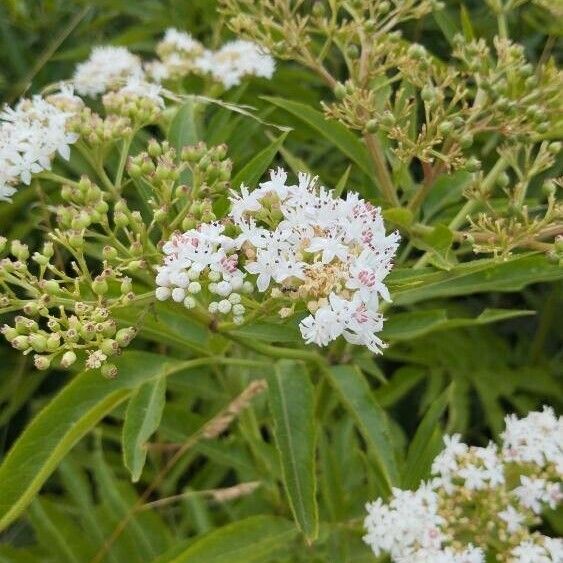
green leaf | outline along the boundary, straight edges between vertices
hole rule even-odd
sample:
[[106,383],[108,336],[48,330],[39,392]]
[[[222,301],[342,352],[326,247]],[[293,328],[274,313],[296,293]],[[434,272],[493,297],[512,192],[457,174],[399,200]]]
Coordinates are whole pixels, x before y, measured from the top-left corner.
[[389,493],[392,486],[397,485],[399,481],[399,474],[393,450],[393,445],[385,412],[378,403],[361,372],[355,367],[343,365],[332,367],[326,372],[330,379],[331,383],[338,393],[343,403],[351,413],[377,462],[380,475],[383,481],[380,485],[385,492]]
[[453,242],[453,232],[445,225],[439,224],[434,227],[430,233],[424,235],[421,239],[413,239],[412,241],[415,246],[430,253],[429,257],[432,263],[437,267],[444,270],[450,270],[457,264],[457,260],[451,250],[451,246]]
[[458,28],[446,9],[434,10],[432,14],[434,18],[440,29],[449,43],[453,46],[454,42],[453,39],[458,32]]
[[473,41],[476,35],[475,34],[471,20],[471,17],[469,11],[464,4],[461,4],[460,19],[463,32],[466,41]]
[[414,218],[411,210],[404,208],[396,207],[394,208],[390,208],[383,211],[383,216],[385,220],[402,227],[409,227],[412,223]]
[[334,193],[335,197],[340,197],[344,191],[346,187],[350,173],[351,169],[351,165],[349,165],[344,172],[338,181],[334,189]]
[[371,164],[366,148],[358,138],[340,123],[336,121],[326,119],[322,113],[304,104],[276,97],[264,97],[265,100],[289,112],[304,122],[315,131],[323,136],[351,160],[356,163],[361,170],[369,176],[373,176]]
[[283,132],[280,136],[264,149],[257,154],[236,174],[231,183],[235,188],[239,188],[242,184],[252,186],[257,184],[272,162],[286,138],[289,132]]
[[0,466],[0,530],[4,529],[20,515],[71,448],[106,415],[128,398],[139,385],[172,369],[173,362],[164,363],[162,356],[143,352],[127,352],[115,362],[119,369],[119,377],[111,381],[101,380],[98,371],[87,371],[75,377],[34,419],[16,441]]
[[165,555],[158,559],[158,563],[261,563],[268,560],[271,555],[285,548],[295,537],[297,532],[293,524],[287,520],[279,517],[269,516],[252,516],[224,526],[209,533],[196,541],[180,552],[176,550],[169,556]]
[[381,334],[383,338],[393,341],[410,340],[430,333],[439,330],[449,329],[467,326],[483,325],[523,316],[533,315],[536,311],[509,309],[486,309],[475,318],[449,318],[446,309],[437,309],[391,314]]
[[128,404],[125,416],[122,435],[122,446],[125,466],[130,470],[132,482],[137,482],[141,475],[147,457],[146,443],[150,437],[157,429],[160,423],[165,402],[166,390],[166,378],[162,375],[156,379],[146,382],[137,389]]
[[196,144],[199,139],[197,128],[195,104],[193,100],[189,99],[177,110],[175,115],[172,119],[169,127],[168,138],[171,144],[179,153],[184,146]]
[[279,454],[284,484],[295,521],[308,540],[315,540],[318,534],[318,511],[316,501],[315,456],[316,429],[314,422],[314,390],[308,374],[302,364],[289,360],[281,360],[276,365],[275,369],[268,379],[268,392],[270,408],[274,422],[274,431],[275,441]]
[[513,255],[506,259],[484,259],[458,265],[449,271],[438,272],[428,269],[419,269],[405,268],[392,271],[387,280],[395,305],[405,305],[439,297],[448,297],[493,291],[517,291],[529,284],[544,281],[555,281],[563,278],[563,269],[556,264],[551,264],[544,255],[535,253]]
[[451,394],[451,385],[433,402],[420,423],[409,447],[405,463],[405,470],[403,476],[403,487],[415,489],[419,485],[421,480],[428,476],[433,459],[440,452],[442,441],[442,432],[439,423],[439,421],[445,410]]
[[249,338],[271,343],[274,342],[295,343],[302,342],[302,338],[296,323],[292,323],[254,322],[231,332],[231,333],[245,338]]

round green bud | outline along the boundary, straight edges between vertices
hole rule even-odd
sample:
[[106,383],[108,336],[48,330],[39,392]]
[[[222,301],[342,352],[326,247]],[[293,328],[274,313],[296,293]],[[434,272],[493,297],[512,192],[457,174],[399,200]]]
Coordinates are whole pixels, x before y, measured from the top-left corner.
[[105,363],[101,368],[101,372],[102,376],[108,379],[114,379],[117,377],[118,373],[118,367],[113,364],[109,363]]
[[76,354],[72,351],[68,351],[63,354],[63,355],[60,361],[60,366],[65,369],[70,367],[71,366],[76,362],[77,358]]
[[473,139],[473,134],[469,132],[466,132],[460,137],[459,142],[460,146],[465,149],[469,148],[472,146],[474,138]]
[[106,260],[111,261],[115,260],[118,256],[118,252],[116,248],[112,246],[106,245],[103,249],[103,258]]
[[4,325],[0,331],[4,336],[8,342],[12,342],[14,339],[18,337],[18,332],[15,328],[11,327],[8,325]]
[[439,133],[443,136],[446,137],[450,135],[453,131],[454,130],[454,126],[452,122],[450,121],[443,121],[443,122],[439,124],[438,129]]
[[318,1],[314,3],[312,11],[315,16],[320,17],[324,15],[325,13],[325,7],[322,1]]
[[121,348],[125,347],[129,345],[136,335],[137,331],[134,327],[124,328],[119,330],[116,335],[115,339]]
[[24,313],[29,316],[35,316],[38,314],[39,310],[39,306],[37,302],[33,301],[30,301],[24,305],[23,310]]
[[409,56],[415,59],[421,59],[426,57],[427,56],[427,52],[424,46],[417,43],[413,43],[409,48],[407,52]]
[[46,293],[50,295],[54,295],[58,293],[60,291],[60,287],[58,282],[53,279],[49,279],[51,280],[44,280],[42,284],[42,288]]
[[24,335],[19,335],[11,340],[11,344],[14,348],[18,350],[23,351],[27,350],[29,347],[29,337]]
[[112,339],[105,339],[100,345],[100,349],[106,356],[110,356],[114,355],[119,352],[120,348],[116,340]]
[[421,97],[425,102],[429,103],[435,101],[436,97],[436,89],[432,86],[426,86],[422,89],[421,93]]
[[375,133],[378,131],[379,127],[379,122],[375,119],[370,119],[366,124],[366,131],[369,133]]
[[96,295],[100,296],[105,295],[108,291],[109,287],[107,281],[102,276],[97,276],[92,283],[92,290]]
[[536,128],[537,132],[541,134],[546,133],[549,131],[550,127],[550,123],[548,122],[542,122],[544,123],[539,123]]
[[383,126],[387,127],[391,127],[396,124],[394,123],[396,122],[394,114],[391,111],[387,110],[383,112],[383,113],[380,121]]
[[497,176],[496,183],[500,188],[504,188],[507,187],[510,181],[510,177],[509,177],[508,173],[503,171]]
[[46,356],[36,355],[34,357],[34,363],[35,367],[39,370],[45,370],[49,369],[51,362],[50,358]]
[[548,150],[552,155],[556,155],[560,152],[562,147],[562,143],[560,142],[553,142],[548,145]]
[[122,294],[126,294],[132,291],[132,282],[131,278],[127,277],[122,280],[120,290]]
[[342,83],[338,82],[334,88],[334,96],[338,99],[342,99],[346,96],[347,90],[346,92],[346,88]]
[[33,350],[39,353],[44,352],[47,347],[47,341],[46,337],[38,333],[34,333],[29,335],[29,343]]
[[555,193],[557,189],[557,187],[554,181],[552,180],[547,180],[543,183],[542,188],[542,190],[545,196],[550,197],[552,197]]
[[353,44],[349,44],[346,50],[347,56],[351,59],[358,59],[360,55],[360,50],[357,45]]
[[52,334],[47,337],[47,343],[46,347],[47,351],[52,352],[56,351],[59,348],[60,344],[60,336],[57,334]]
[[481,166],[481,162],[476,158],[472,155],[467,161],[465,165],[466,170],[469,172],[474,173],[480,170]]
[[156,139],[150,139],[148,144],[147,151],[150,156],[154,158],[156,158],[162,155],[162,148],[161,146]]

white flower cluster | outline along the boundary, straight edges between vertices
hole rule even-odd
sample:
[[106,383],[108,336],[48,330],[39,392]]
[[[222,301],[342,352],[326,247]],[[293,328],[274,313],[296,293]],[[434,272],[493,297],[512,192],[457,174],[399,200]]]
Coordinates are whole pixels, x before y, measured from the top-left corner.
[[[563,563],[563,540],[547,537],[528,529],[539,523],[539,516],[545,508],[555,509],[562,500],[561,481],[563,474],[560,463],[563,445],[561,437],[562,417],[557,418],[551,408],[545,407],[542,412],[533,412],[520,420],[515,415],[507,416],[502,448],[490,443],[487,447],[472,447],[460,441],[459,435],[444,438],[445,448],[435,459],[432,465],[432,479],[413,492],[394,488],[391,500],[386,504],[380,499],[366,505],[368,514],[365,520],[366,533],[364,540],[378,557],[384,551],[396,562],[411,561],[432,563],[461,562],[474,563],[486,561],[492,547],[502,560],[511,563]],[[480,538],[491,536],[491,544],[462,546],[472,534],[478,534]],[[478,524],[477,513],[484,524]],[[505,551],[499,552],[499,543]],[[518,480],[517,485],[513,484],[515,476]]]
[[[216,270],[232,284],[233,277],[239,286],[247,274],[254,276],[257,291],[281,300],[289,300],[290,308],[279,309],[283,317],[289,315],[297,303],[305,304],[311,314],[301,321],[300,328],[305,341],[323,346],[341,336],[353,344],[365,345],[374,352],[380,352],[384,345],[377,335],[383,325],[383,317],[377,312],[380,297],[389,301],[389,293],[383,282],[390,269],[399,241],[397,232],[386,235],[380,210],[361,199],[357,193],[349,191],[345,199],[335,198],[329,190],[317,184],[317,179],[305,174],[299,174],[298,184],[288,184],[286,171],[280,169],[271,172],[270,180],[263,182],[253,192],[243,185],[239,192],[231,190],[228,222],[233,234],[226,237],[223,225],[201,225],[198,230],[176,235],[163,247],[167,257],[157,280],[159,298],[174,297],[173,286],[185,288],[192,263],[199,263],[198,268]],[[182,275],[182,283],[177,283],[176,275]]]
[[217,51],[206,51],[197,61],[197,68],[203,72],[210,73],[213,78],[227,89],[240,84],[242,78],[246,76],[254,76],[271,79],[275,70],[275,62],[269,53],[262,47],[252,42],[238,39],[227,43]]
[[552,408],[544,407],[543,412],[533,412],[521,420],[513,415],[506,418],[506,428],[502,435],[503,443],[503,458],[519,463],[532,463],[538,465],[544,464],[547,460],[556,465],[558,472],[563,473],[563,418],[555,416]]
[[236,40],[228,42],[216,51],[206,49],[188,33],[171,28],[166,31],[163,39],[157,46],[157,50],[160,60],[148,62],[145,66],[147,74],[155,81],[159,81],[181,78],[191,73],[210,75],[216,81],[222,83],[225,88],[230,88],[239,84],[244,76],[256,76],[271,79],[275,70],[275,62],[269,53],[257,44],[244,40]]
[[393,497],[387,505],[380,499],[366,505],[368,513],[365,523],[367,533],[363,540],[371,546],[375,555],[379,556],[384,552],[389,553],[393,560],[398,562],[443,563],[484,563],[484,551],[471,545],[466,546],[462,551],[456,551],[444,545],[448,540],[442,528],[445,519],[438,513],[439,496],[429,485],[425,484],[415,491],[393,489]]
[[133,54],[125,47],[103,46],[98,46],[93,48],[89,58],[82,63],[78,64],[73,75],[72,82],[77,92],[81,95],[94,97],[107,91],[124,85],[130,78],[142,79],[144,75],[140,58]]
[[33,174],[50,169],[52,160],[57,153],[67,161],[70,155],[70,145],[76,141],[78,136],[67,131],[67,121],[74,114],[63,110],[39,96],[28,99],[22,99],[15,108],[6,107],[0,114],[0,201],[8,201],[15,192],[18,184],[29,184]]

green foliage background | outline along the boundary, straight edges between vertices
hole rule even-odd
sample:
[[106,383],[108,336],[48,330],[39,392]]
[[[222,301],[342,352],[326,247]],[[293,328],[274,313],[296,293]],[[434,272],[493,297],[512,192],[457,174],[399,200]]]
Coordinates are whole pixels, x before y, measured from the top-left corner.
[[[167,309],[146,327],[132,352],[121,357],[119,379],[110,383],[94,373],[35,372],[29,360],[3,344],[0,348],[0,456],[19,444],[0,468],[0,525],[10,523],[0,536],[0,562],[72,561],[244,562],[255,561],[368,561],[374,559],[361,541],[364,503],[398,483],[415,487],[426,475],[444,432],[462,432],[469,442],[481,444],[499,434],[506,411],[525,413],[546,403],[561,409],[562,312],[561,269],[537,253],[523,253],[504,261],[478,259],[449,271],[397,269],[389,279],[395,306],[389,311],[384,337],[392,344],[381,358],[358,352],[353,365],[317,365],[304,349],[277,363],[267,357],[300,341],[295,331],[258,327],[245,329],[237,336],[252,340],[257,353],[233,363],[224,359],[229,342]],[[0,6],[0,98],[6,103],[56,80],[68,77],[94,44],[112,42],[142,54],[151,52],[164,28],[182,27],[212,46],[229,37],[212,0],[102,0],[87,2],[5,0]],[[262,119],[292,128],[277,159],[298,170],[303,162],[328,185],[336,186],[352,161],[347,184],[368,195],[370,189],[353,143],[340,129],[318,120],[319,102],[330,94],[315,76],[293,63],[280,63],[273,82],[257,81],[228,93],[233,101],[253,105]],[[216,124],[200,134],[209,144],[227,142],[236,172],[263,174],[259,163],[244,169],[257,153],[272,142],[275,131],[254,120],[214,113],[206,123]],[[448,52],[444,32],[461,29],[460,13],[466,13],[481,36],[491,38],[497,25],[482,1],[449,1],[445,19],[414,22],[404,32],[438,55]],[[559,30],[542,9],[532,6],[515,12],[510,23],[514,38],[524,44],[530,59],[538,60],[548,40],[557,54]],[[31,191],[21,191],[12,206],[0,205],[0,234],[34,240],[41,210]],[[219,437],[207,439],[209,425],[251,381],[266,378],[270,391],[259,393]],[[139,480],[133,484],[121,458],[122,425],[134,440],[151,442],[178,445],[177,449],[152,448]],[[230,500],[218,500],[211,491],[259,481],[256,489]],[[436,204],[440,218],[453,217],[461,200],[460,191],[452,206]],[[126,455],[127,468],[144,466],[134,445]],[[174,501],[144,508],[142,504],[182,494]],[[145,421],[144,435],[136,436],[135,416]],[[162,480],[157,475],[172,459],[176,462]],[[448,188],[454,191],[464,178],[448,178]],[[562,533],[561,518],[552,517],[553,530]],[[160,422],[157,405],[167,399]],[[561,174],[561,160],[550,176]]]

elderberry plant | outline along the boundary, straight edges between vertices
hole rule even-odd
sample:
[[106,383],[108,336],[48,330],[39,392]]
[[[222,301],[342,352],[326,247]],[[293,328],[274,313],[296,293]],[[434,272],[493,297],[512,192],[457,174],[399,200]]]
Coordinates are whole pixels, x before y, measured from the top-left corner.
[[[0,554],[0,561],[211,561],[284,563],[370,561],[429,563],[560,563],[563,559],[561,514],[562,432],[558,316],[563,254],[561,190],[562,73],[558,64],[559,9],[554,1],[490,0],[481,3],[428,0],[180,0],[106,3],[96,0],[80,11],[63,2],[37,8],[25,0],[0,7],[0,36],[8,38],[0,57],[0,91],[20,62],[17,24],[27,32],[70,19],[41,54],[33,37],[25,44],[38,62],[9,85],[0,114],[0,328],[0,437]],[[54,52],[46,70],[39,67]]]

